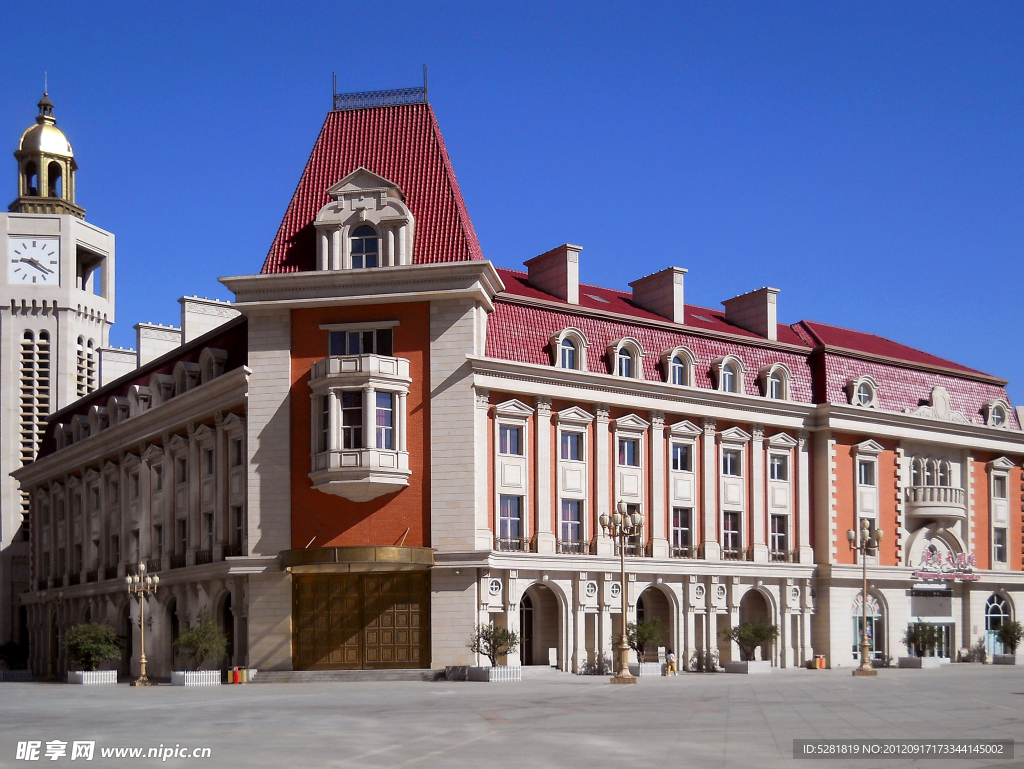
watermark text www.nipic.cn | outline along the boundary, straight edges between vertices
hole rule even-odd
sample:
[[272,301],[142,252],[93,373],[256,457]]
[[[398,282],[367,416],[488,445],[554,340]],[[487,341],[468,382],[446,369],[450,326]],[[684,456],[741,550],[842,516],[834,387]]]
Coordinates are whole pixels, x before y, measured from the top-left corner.
[[[95,741],[76,741],[70,742],[58,740],[36,741],[21,741],[17,742],[16,759],[28,761],[48,760],[55,761],[63,758],[92,761],[97,753]],[[157,747],[100,747],[98,753],[101,758],[155,759],[165,761],[172,758],[211,758],[212,750],[208,747],[191,747],[178,744],[166,746],[162,744]]]

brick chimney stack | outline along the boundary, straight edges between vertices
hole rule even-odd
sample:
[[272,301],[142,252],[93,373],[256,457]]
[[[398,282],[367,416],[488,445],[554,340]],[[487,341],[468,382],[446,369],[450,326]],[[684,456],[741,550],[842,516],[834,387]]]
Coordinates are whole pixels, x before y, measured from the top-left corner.
[[538,289],[555,296],[571,304],[579,305],[579,254],[583,247],[570,244],[564,244],[524,263],[528,270],[528,282]]

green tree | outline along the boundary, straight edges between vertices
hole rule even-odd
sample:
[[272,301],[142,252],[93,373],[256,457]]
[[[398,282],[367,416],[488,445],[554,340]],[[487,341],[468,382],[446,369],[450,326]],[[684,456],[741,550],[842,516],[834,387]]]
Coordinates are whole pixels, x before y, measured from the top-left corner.
[[1019,621],[1008,621],[1002,623],[997,631],[998,638],[1005,647],[1009,649],[1010,654],[1015,654],[1024,634],[1024,629]]
[[903,637],[902,642],[907,648],[909,653],[919,657],[926,656],[935,649],[940,640],[940,632],[936,626],[925,623],[916,623],[909,626]]
[[227,645],[227,638],[225,633],[213,620],[208,609],[204,608],[199,613],[193,626],[182,632],[179,638],[173,644],[174,651],[180,661],[184,656],[191,660],[193,670],[199,670],[207,659],[218,659],[224,655]]
[[[626,622],[626,637],[627,645],[636,653],[638,662],[643,662],[648,648],[658,644],[663,638],[667,629],[661,623],[659,618],[655,617],[650,620],[641,620],[636,623]],[[621,633],[614,639],[617,647],[621,642]]]
[[74,626],[65,634],[64,643],[69,659],[83,670],[90,671],[95,671],[101,662],[120,656],[121,641],[113,629],[105,625],[94,623],[87,623]]
[[750,622],[731,627],[722,633],[724,639],[736,642],[740,649],[744,660],[749,661],[754,659],[756,648],[766,643],[773,643],[778,638],[778,630],[777,626],[767,621]]
[[490,661],[492,667],[497,665],[497,658],[515,652],[519,645],[520,640],[518,634],[506,628],[491,623],[487,625],[477,625],[471,636],[468,646],[473,652],[486,656]]

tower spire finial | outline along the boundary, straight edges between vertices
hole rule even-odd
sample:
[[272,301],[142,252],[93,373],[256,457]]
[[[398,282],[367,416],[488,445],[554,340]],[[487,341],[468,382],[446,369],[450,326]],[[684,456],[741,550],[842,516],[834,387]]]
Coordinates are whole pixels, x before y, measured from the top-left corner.
[[44,95],[48,95],[48,72],[44,70]]

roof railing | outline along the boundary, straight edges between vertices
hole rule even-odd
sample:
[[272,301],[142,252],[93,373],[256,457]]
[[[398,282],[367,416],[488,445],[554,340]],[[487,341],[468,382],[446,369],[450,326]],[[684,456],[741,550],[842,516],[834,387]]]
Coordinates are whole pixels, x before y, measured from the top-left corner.
[[427,103],[427,69],[424,65],[424,81],[422,86],[396,89],[367,91],[341,94],[337,93],[337,75],[333,77],[334,84],[333,95],[333,111],[339,111],[377,107]]

